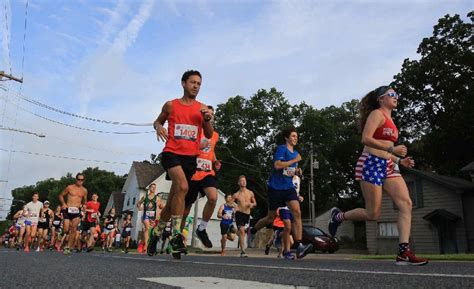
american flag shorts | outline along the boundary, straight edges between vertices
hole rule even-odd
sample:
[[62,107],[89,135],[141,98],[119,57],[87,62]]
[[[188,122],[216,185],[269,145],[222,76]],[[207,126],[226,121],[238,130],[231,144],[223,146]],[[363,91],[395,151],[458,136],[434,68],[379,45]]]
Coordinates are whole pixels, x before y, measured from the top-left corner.
[[358,160],[356,165],[355,174],[355,179],[358,181],[365,181],[377,185],[382,186],[386,178],[402,177],[397,166],[391,159],[384,159],[368,153],[363,153]]

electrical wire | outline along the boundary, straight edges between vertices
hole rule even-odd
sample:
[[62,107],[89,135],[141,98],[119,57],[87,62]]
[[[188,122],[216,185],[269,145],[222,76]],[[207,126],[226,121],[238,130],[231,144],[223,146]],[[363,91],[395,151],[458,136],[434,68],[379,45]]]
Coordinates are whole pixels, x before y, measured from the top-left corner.
[[154,124],[152,123],[143,123],[123,122],[113,121],[94,118],[85,116],[79,115],[59,109],[40,102],[32,99],[23,95],[20,95],[20,98],[30,103],[49,110],[66,115],[86,120],[91,121],[108,124],[115,125],[141,126],[151,126]]
[[102,160],[96,160],[86,159],[75,157],[61,156],[48,154],[35,152],[26,151],[14,150],[9,150],[1,148],[0,147],[0,151],[2,151],[12,153],[20,153],[32,155],[41,156],[64,159],[80,161],[89,162],[101,163],[112,164],[126,165],[130,165],[130,163]]

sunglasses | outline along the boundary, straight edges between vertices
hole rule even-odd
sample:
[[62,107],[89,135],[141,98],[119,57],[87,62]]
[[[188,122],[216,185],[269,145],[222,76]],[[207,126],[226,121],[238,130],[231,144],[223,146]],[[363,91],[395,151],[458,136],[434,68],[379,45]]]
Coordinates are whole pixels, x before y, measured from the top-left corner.
[[399,94],[398,94],[395,92],[390,92],[384,95],[388,95],[390,97],[398,100],[400,98]]
[[79,180],[79,178],[75,180],[80,181],[84,181],[84,178],[80,178]]

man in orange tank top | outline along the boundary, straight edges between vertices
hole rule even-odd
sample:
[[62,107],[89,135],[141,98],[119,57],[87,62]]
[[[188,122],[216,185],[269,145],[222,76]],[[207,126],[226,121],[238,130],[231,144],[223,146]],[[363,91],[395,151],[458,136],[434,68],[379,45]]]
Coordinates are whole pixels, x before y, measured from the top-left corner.
[[[219,138],[219,134],[214,131],[213,136],[209,139],[202,135],[200,139],[200,153],[197,159],[197,171],[193,176],[190,183],[188,192],[185,199],[185,209],[183,219],[186,219],[190,212],[192,206],[200,194],[201,197],[207,196],[207,200],[203,210],[201,221],[196,231],[197,236],[205,247],[210,248],[213,246],[206,231],[207,225],[214,211],[217,200],[217,186],[216,173],[220,168],[221,164],[216,158],[214,150]],[[214,110],[212,106],[207,107],[214,114]],[[214,127],[214,117],[210,122]],[[181,225],[182,230],[184,227],[184,221]]]
[[[188,184],[196,170],[196,158],[199,154],[199,137],[201,133],[209,139],[213,134],[213,128],[211,123],[212,113],[205,104],[200,103],[196,99],[200,89],[202,78],[199,71],[190,70],[185,72],[182,77],[181,82],[183,89],[183,97],[165,103],[160,114],[154,123],[158,141],[166,141],[161,158],[161,164],[167,172],[167,178],[172,181],[169,197],[161,213],[161,218],[158,224],[152,232],[151,240],[148,245],[147,253],[150,257],[156,253],[156,245],[167,223],[171,218],[172,230],[172,236],[171,243],[173,256],[182,252],[186,252],[183,236],[181,234],[181,224],[184,208],[185,197],[188,191]],[[168,121],[168,130],[163,126]]]

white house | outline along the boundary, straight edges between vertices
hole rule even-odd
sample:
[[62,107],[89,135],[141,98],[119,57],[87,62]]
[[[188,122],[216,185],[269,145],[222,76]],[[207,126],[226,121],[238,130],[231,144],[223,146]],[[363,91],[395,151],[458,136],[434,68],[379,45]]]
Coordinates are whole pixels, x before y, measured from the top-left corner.
[[[143,212],[138,210],[136,204],[140,199],[146,195],[148,187],[153,183],[156,184],[157,192],[162,194],[163,201],[166,202],[172,182],[165,179],[166,174],[161,165],[152,164],[145,162],[133,162],[121,193],[123,197],[123,209],[115,208],[123,212],[128,212],[132,214],[132,221],[133,227],[131,236],[133,240],[137,241],[141,239],[142,224],[141,220]],[[207,231],[210,239],[214,245],[214,248],[220,248],[220,221],[217,217],[217,210],[225,201],[225,196],[223,192],[218,189],[218,198],[215,211],[208,225]],[[202,215],[202,210],[207,198],[202,198],[197,202],[199,221]],[[228,247],[237,247],[237,241],[234,246],[228,240]],[[190,216],[193,217],[195,205],[192,206]],[[109,204],[118,202],[110,200],[105,212],[108,211]],[[188,245],[191,245],[191,239],[188,235]],[[112,194],[110,199],[120,197]],[[189,228],[192,230],[192,223]]]

